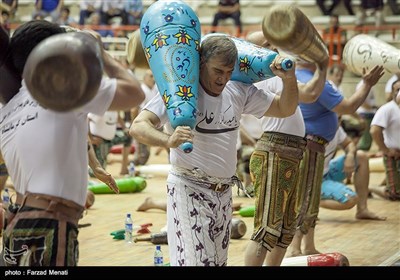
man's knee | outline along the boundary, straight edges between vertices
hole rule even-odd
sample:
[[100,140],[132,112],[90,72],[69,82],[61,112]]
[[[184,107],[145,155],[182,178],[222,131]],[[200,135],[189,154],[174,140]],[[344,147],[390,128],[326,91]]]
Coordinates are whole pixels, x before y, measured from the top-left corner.
[[359,199],[358,196],[353,196],[349,197],[346,201],[347,202],[342,203],[344,210],[352,209],[357,203]]

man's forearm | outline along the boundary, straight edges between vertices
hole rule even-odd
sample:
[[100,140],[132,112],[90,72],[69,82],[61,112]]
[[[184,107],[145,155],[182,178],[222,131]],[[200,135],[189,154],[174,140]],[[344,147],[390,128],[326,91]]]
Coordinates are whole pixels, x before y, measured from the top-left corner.
[[284,116],[289,116],[293,114],[295,112],[299,102],[299,93],[298,89],[297,80],[294,78],[291,78],[283,80],[284,85],[281,96],[280,97],[280,106],[281,110],[284,114]]
[[130,131],[130,135],[134,137],[138,142],[148,145],[152,146],[156,146],[168,148],[168,140],[170,135],[167,134],[162,131],[158,130],[154,127],[147,123],[147,122],[142,121],[140,122],[135,123],[131,127]]
[[319,65],[316,70],[312,79],[305,84],[299,84],[299,101],[303,103],[312,103],[316,101],[318,99],[322,92],[324,88],[326,81],[327,69],[328,69],[327,65],[323,64]]
[[101,166],[101,165],[96,156],[93,146],[91,142],[90,137],[88,137],[88,153],[89,165],[92,170],[95,170],[96,168]]
[[382,133],[374,133],[373,135],[372,133],[373,139],[377,145],[379,150],[383,152],[383,153],[387,153],[389,149],[388,148],[385,144],[384,142],[384,138]]

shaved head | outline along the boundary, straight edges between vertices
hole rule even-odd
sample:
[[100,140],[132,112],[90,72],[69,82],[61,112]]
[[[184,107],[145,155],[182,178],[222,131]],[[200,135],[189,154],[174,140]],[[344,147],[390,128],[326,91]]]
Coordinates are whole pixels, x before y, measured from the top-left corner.
[[256,31],[251,33],[246,37],[246,39],[247,41],[256,45],[260,46],[264,48],[267,48],[276,52],[278,52],[277,48],[276,48],[270,44],[266,38],[265,39],[264,35],[262,31]]
[[262,31],[254,31],[256,32],[249,33],[246,38],[246,40],[254,44],[261,46],[264,46],[262,45],[268,42],[264,36]]

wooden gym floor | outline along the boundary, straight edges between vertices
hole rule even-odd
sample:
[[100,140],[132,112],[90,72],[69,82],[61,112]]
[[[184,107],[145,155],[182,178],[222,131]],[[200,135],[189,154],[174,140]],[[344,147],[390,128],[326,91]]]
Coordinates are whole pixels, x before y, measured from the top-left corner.
[[[160,210],[150,210],[146,212],[139,212],[135,210],[148,196],[156,200],[165,201],[166,197],[165,182],[165,176],[156,176],[147,180],[147,188],[140,193],[126,194],[96,195],[94,204],[80,221],[81,225],[90,225],[80,228],[79,239],[80,249],[79,266],[151,266],[153,262],[153,254],[156,246],[149,242],[140,242],[127,245],[123,240],[113,240],[110,234],[113,230],[123,229],[126,213],[132,213],[134,224],[138,225],[148,223],[154,224],[149,228],[153,234],[159,232],[166,222],[166,213]],[[355,220],[355,209],[339,211],[320,209],[319,219],[316,229],[316,248],[324,253],[339,252],[348,258],[351,266],[391,266],[400,260],[400,203],[387,201],[375,196],[368,200],[369,209],[382,216],[387,216],[387,221]],[[237,216],[246,222],[247,228],[245,236],[237,240],[230,240],[228,266],[244,266],[244,252],[253,228],[253,218],[245,218]],[[120,169],[119,155],[110,155],[108,171],[117,177]],[[152,148],[152,154],[148,164],[167,163],[167,153],[163,151],[159,156],[154,155],[156,148]],[[253,204],[253,199],[237,196],[236,186],[233,190],[233,200],[245,206]],[[378,185],[384,177],[384,173],[371,173],[371,185]],[[164,254],[164,262],[168,263],[168,245],[162,245],[162,250]],[[148,237],[148,233],[140,237]]]

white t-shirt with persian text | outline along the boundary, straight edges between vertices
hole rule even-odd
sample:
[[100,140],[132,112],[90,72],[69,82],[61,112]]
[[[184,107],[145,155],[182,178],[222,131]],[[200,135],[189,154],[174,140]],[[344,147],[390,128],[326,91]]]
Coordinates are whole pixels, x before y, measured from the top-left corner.
[[116,89],[116,80],[105,78],[101,83],[98,93],[91,101],[79,108],[66,112],[58,112],[42,108],[30,95],[24,81],[18,93],[6,104],[0,110],[0,146],[9,174],[17,192],[23,194],[27,191],[34,193],[50,195],[73,201],[83,206],[86,200],[88,177],[88,155],[87,151],[88,127],[87,116],[89,112],[102,115],[108,109],[114,97]]
[[[241,114],[251,114],[259,118],[264,115],[270,106],[275,96],[272,92],[259,90],[255,86],[233,81],[229,81],[221,94],[217,97],[209,96],[199,84],[196,124],[193,130],[194,135],[192,152],[186,153],[179,148],[175,149],[171,149],[170,156],[171,164],[188,169],[199,168],[211,176],[222,178],[230,178],[236,173],[236,145],[238,137]],[[160,95],[157,95],[143,108],[156,114],[169,133],[173,131],[168,119],[166,108]]]

